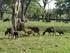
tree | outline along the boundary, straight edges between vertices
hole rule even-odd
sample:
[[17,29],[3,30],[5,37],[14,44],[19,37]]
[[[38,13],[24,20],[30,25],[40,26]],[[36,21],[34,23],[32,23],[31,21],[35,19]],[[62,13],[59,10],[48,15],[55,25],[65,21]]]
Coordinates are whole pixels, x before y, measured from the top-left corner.
[[61,17],[65,12],[66,8],[66,6],[64,2],[64,0],[56,0],[56,4],[55,2],[56,6],[55,13],[58,15],[56,16],[59,16],[60,19]]
[[15,21],[16,23],[15,18],[15,0],[12,0],[12,26],[15,31],[16,29],[16,24]]
[[61,14],[66,14],[69,19],[70,15],[69,17],[70,13],[70,0],[55,0],[57,1],[56,4],[56,9],[59,9],[57,10],[56,10],[59,15],[61,16]]
[[9,0],[0,0],[0,18],[2,21],[4,13],[7,9],[8,11],[8,6],[10,8],[12,5],[12,0],[11,1]]
[[0,0],[0,20],[4,19],[3,18],[3,0]]
[[[43,19],[43,21],[45,17],[46,19],[46,12],[45,8],[47,4],[48,4],[53,0],[48,1],[50,0],[42,0],[44,6],[43,7],[44,10],[42,14]],[[49,16],[47,19],[49,20]]]
[[67,15],[69,19],[70,17],[70,0],[65,0],[64,4],[65,3],[66,4],[66,8],[65,12]]
[[[27,11],[25,16],[26,16],[27,19],[30,19],[37,18],[35,19],[40,18],[38,16],[41,16],[41,15],[43,11],[43,7],[41,6],[40,5],[39,1],[38,0],[36,1],[37,0],[32,0],[28,7]],[[37,14],[37,17],[34,17],[34,13],[36,16]]]
[[[22,30],[24,23],[24,18],[26,14],[27,9],[29,5],[32,0],[15,0],[13,9],[14,11],[13,10],[12,21],[14,19],[14,23],[12,22],[15,27],[14,28],[16,29],[21,28],[22,31],[23,29]],[[13,18],[14,16],[15,18]]]

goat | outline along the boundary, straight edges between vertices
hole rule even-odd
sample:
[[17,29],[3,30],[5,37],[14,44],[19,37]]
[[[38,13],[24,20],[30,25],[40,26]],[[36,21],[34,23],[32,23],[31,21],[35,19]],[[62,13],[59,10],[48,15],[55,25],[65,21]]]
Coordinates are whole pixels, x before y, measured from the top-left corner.
[[34,33],[38,33],[36,34],[40,35],[39,31],[41,30],[37,27],[28,27],[29,30],[30,28],[34,36]]
[[4,19],[3,22],[10,21],[10,19],[6,18],[8,19]]
[[64,34],[64,32],[60,30],[61,31],[55,31],[58,32],[60,34]]
[[15,37],[15,40],[18,36],[18,32],[17,31],[13,31],[12,28],[7,28],[7,30],[5,32],[5,37],[8,33],[10,35],[8,36]]
[[46,28],[46,29],[43,33],[44,36],[46,32],[50,33],[54,33],[55,31],[54,27],[50,27]]

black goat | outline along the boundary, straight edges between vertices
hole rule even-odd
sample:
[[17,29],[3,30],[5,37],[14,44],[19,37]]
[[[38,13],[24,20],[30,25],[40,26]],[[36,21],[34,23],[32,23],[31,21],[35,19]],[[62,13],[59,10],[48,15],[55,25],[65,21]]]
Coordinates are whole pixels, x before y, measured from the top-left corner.
[[15,37],[15,40],[18,36],[18,32],[17,31],[13,31],[11,28],[7,28],[6,32],[5,30],[5,35],[9,34],[9,36],[10,36],[13,37],[11,36]]
[[[29,30],[30,28],[33,34],[33,36],[35,32],[36,33],[39,35],[40,35],[39,31],[41,30],[37,27],[28,27]],[[33,32],[34,32],[34,33],[33,33]]]
[[60,30],[61,31],[55,31],[58,32],[60,34],[64,34],[64,32]]
[[7,28],[6,32],[5,30],[5,35],[6,35],[11,33],[11,28]]
[[50,33],[54,33],[55,31],[54,27],[48,27],[43,33],[44,36],[46,32]]
[[10,19],[6,18],[8,19],[4,19],[3,22],[10,21]]

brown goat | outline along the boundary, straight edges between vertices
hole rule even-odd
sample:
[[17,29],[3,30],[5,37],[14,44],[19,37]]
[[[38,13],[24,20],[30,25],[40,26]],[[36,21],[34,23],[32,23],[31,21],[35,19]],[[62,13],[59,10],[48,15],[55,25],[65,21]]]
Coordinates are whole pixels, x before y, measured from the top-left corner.
[[33,33],[38,33],[36,34],[40,35],[39,31],[41,30],[37,27],[28,27],[29,30],[30,28],[34,36],[35,34]]

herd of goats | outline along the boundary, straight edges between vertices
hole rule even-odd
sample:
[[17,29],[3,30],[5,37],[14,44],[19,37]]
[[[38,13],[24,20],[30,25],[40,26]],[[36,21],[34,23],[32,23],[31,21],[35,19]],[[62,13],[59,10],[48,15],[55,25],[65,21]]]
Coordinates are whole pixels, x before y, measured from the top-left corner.
[[[39,27],[28,27],[26,31],[25,29],[24,31],[26,35],[27,33],[28,37],[31,33],[32,35],[33,33],[34,37],[36,32],[39,37],[40,35],[40,31]],[[7,28],[6,32],[5,30],[5,35],[7,35],[7,33],[10,37],[14,37],[15,39],[18,38],[18,31],[12,31],[12,29],[11,28]],[[50,27],[46,28],[46,30],[41,34],[44,35],[45,35],[46,32],[50,33],[48,34],[53,33],[53,34],[57,32],[60,34],[64,34],[64,32],[60,30],[60,31],[55,30],[54,27]]]
[[[26,27],[28,28],[23,27],[23,30],[26,36],[26,33],[29,37],[30,34],[33,34],[34,37],[36,32],[39,37],[41,35],[40,32],[40,31],[39,27]],[[10,28],[9,28],[7,28],[6,32],[5,30],[5,35],[9,35],[9,37],[12,37],[16,39],[16,37],[17,39],[19,34],[18,33],[19,30],[20,32],[22,28],[20,26],[18,30],[17,28],[17,31],[14,31],[11,26]],[[50,27],[46,28],[44,32],[42,34],[43,35],[45,35],[47,31],[50,35],[50,33],[54,33],[53,34],[57,32],[58,33],[61,35],[62,34],[64,34],[64,31],[60,30],[56,30],[55,27]],[[6,20],[2,20],[4,21],[2,22],[9,21],[9,19],[4,19]],[[19,22],[19,24],[20,24],[20,23]]]

